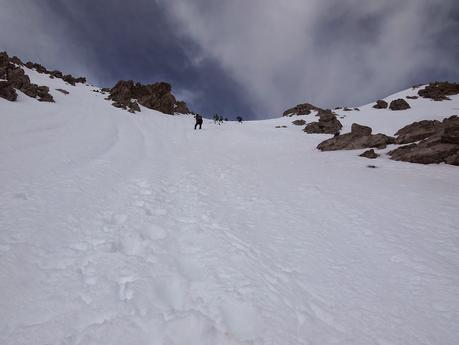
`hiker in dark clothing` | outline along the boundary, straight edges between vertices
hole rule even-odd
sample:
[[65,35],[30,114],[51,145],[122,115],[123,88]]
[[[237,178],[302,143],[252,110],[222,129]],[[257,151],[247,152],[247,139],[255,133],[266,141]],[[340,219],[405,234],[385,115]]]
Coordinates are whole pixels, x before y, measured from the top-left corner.
[[199,129],[203,129],[202,128],[203,119],[201,115],[197,114],[195,115],[196,123],[194,129],[196,130],[198,125],[199,125]]

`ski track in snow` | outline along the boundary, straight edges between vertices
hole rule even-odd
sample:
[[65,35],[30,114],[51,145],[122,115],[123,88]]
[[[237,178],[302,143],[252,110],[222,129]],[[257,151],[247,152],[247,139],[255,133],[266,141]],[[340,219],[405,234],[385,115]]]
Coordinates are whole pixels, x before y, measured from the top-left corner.
[[[72,87],[29,71],[33,83],[50,85],[57,104],[41,104],[20,94],[19,104],[0,101],[1,194],[0,199],[0,344],[327,344],[458,344],[459,334],[458,168],[449,166],[424,166],[377,159],[378,169],[368,169],[357,151],[321,153],[313,149],[325,136],[307,136],[299,128],[275,129],[274,125],[291,123],[291,118],[218,126],[206,120],[202,131],[192,131],[193,119],[182,116],[170,117],[145,109],[135,116],[109,106],[108,102],[85,86]],[[388,134],[430,112],[431,102],[418,100],[424,107],[408,119],[395,119],[390,129],[381,115],[372,121],[363,115],[369,106],[343,120],[347,129],[353,121],[378,126]],[[70,90],[68,97],[53,91],[56,87]],[[435,114],[439,119],[450,113]]]

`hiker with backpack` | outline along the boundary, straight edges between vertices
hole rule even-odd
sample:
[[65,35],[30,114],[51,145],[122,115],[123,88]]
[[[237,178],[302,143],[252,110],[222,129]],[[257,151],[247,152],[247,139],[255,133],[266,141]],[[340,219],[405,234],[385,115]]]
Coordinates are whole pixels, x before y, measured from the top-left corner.
[[199,129],[202,129],[203,119],[201,115],[197,114],[195,116],[196,122],[194,128],[196,130],[198,125],[199,125]]

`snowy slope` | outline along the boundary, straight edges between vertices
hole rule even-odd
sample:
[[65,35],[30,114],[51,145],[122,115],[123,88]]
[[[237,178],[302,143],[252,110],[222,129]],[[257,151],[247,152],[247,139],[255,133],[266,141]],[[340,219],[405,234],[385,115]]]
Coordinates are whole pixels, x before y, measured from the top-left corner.
[[[56,104],[40,103],[21,94],[15,104],[0,99],[0,344],[123,344],[380,344],[458,344],[459,338],[459,185],[459,168],[445,165],[427,166],[397,162],[382,158],[373,162],[379,169],[367,169],[368,160],[356,156],[360,151],[318,153],[316,145],[329,136],[307,135],[291,124],[292,118],[217,125],[205,120],[203,131],[193,131],[194,119],[186,116],[168,116],[144,108],[134,115],[113,107],[92,87],[80,85],[74,87],[28,70],[33,83],[50,86]],[[392,134],[403,125],[422,119],[442,118],[459,112],[459,97],[440,103],[423,100],[409,101],[413,110],[397,112],[361,107],[361,112],[343,112],[345,129],[355,122],[372,126],[374,131]],[[63,95],[55,88],[67,89],[71,94]],[[286,129],[274,128],[286,124]]]

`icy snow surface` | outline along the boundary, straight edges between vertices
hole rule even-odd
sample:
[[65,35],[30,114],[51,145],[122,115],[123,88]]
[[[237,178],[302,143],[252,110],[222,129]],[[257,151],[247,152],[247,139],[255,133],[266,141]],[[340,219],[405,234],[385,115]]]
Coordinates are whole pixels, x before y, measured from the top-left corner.
[[[305,134],[290,122],[297,117],[242,123],[224,123],[221,127],[205,120],[202,132],[193,130],[194,120],[189,116],[168,116],[146,109],[134,115],[111,106],[94,88],[80,84],[74,87],[28,70],[33,82],[49,85],[56,104],[41,103],[20,93],[16,103],[0,100],[0,345],[32,345],[253,344],[452,345],[459,344],[459,168],[445,165],[426,166],[390,161],[385,157],[372,161],[357,156],[361,151],[319,153],[314,147],[329,136]],[[408,100],[413,110],[395,112],[363,106],[360,112],[339,112],[347,131],[353,122],[371,125],[375,131],[393,135],[397,129],[416,120],[442,118],[459,113],[459,97],[450,101]],[[400,96],[414,95],[416,91],[406,90]],[[64,95],[54,89],[67,89],[71,94]],[[304,115],[306,121],[318,119]],[[375,163],[376,170],[365,167]],[[278,130],[275,125],[288,125]]]

